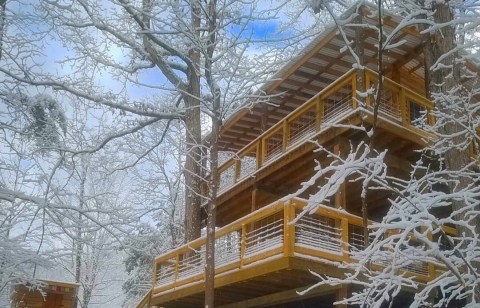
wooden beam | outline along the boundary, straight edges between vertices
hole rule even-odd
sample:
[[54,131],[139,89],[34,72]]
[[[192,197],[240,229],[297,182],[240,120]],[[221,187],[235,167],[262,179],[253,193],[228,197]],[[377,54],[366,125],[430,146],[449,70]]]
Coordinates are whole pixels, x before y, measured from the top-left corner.
[[419,45],[415,47],[408,50],[407,49],[407,54],[402,57],[402,58],[397,60],[394,64],[395,67],[400,68],[404,66],[407,63],[414,59],[418,59],[420,54],[424,53],[423,52],[423,46],[424,45],[420,44]]
[[300,59],[296,62],[283,74],[282,73],[282,78],[276,81],[269,85],[269,86],[266,90],[267,93],[269,93],[279,85],[287,78],[291,75],[301,66],[306,62],[314,55],[334,38],[337,34],[337,28],[333,28],[328,30],[328,34],[321,40],[307,53]]
[[[230,271],[228,272],[216,275],[215,282],[215,288],[238,282],[247,280],[255,277],[264,275],[284,269],[286,269],[290,266],[289,258],[279,257],[271,260],[268,262],[258,262],[242,269]],[[201,281],[194,282],[183,287],[166,291],[161,293],[152,295],[151,304],[162,306],[168,302],[178,300],[193,294],[199,293],[204,291],[204,284],[202,279]]]
[[[349,142],[346,138],[342,136],[338,136],[335,141],[334,148],[334,153],[339,156],[343,158],[345,158],[348,154],[350,149]],[[335,208],[340,209],[346,209],[347,204],[346,203],[346,182],[345,182],[340,185],[340,186],[336,194],[335,195],[335,201],[334,199]]]
[[281,197],[284,195],[285,191],[269,185],[263,184],[258,184],[257,187],[258,190],[265,192],[272,195]]
[[252,192],[252,197],[251,208],[251,212],[254,212],[257,208],[257,193],[258,191],[257,186],[255,183]]
[[412,168],[412,163],[406,159],[389,153],[390,154],[387,154],[385,158],[385,162],[389,167],[401,170],[406,172],[410,172]]
[[[336,301],[340,301],[345,299],[348,298],[348,290],[347,285],[343,284],[342,284],[338,290],[336,292]],[[347,304],[339,304],[335,306],[337,307],[335,308],[347,308]]]
[[321,286],[323,287],[316,288],[307,293],[303,295],[299,295],[298,293],[305,290],[306,287],[299,288],[276,293],[247,300],[231,304],[218,307],[219,308],[236,308],[265,307],[269,307],[299,300],[312,298],[324,295],[330,294],[338,290],[339,286]]

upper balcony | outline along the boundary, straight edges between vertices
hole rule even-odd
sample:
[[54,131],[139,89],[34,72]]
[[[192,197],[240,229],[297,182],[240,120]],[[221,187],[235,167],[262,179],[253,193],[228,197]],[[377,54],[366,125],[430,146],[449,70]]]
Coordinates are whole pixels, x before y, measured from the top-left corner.
[[[357,71],[352,69],[346,73],[333,83],[323,89],[302,105],[286,116],[240,150],[232,154],[230,158],[219,167],[219,199],[224,200],[235,193],[234,188],[242,189],[268,175],[307,152],[312,150],[316,147],[311,141],[318,141],[322,144],[347,130],[352,125],[364,124],[371,125],[373,117],[373,98],[369,97],[362,101],[366,102],[361,106],[357,90]],[[378,118],[379,126],[393,134],[418,144],[424,144],[427,133],[418,128],[419,119],[423,117],[425,124],[432,124],[434,120],[431,115],[432,103],[423,96],[388,78],[384,78],[384,82]],[[367,69],[364,76],[365,89],[369,89],[376,85],[378,78],[377,73]]]

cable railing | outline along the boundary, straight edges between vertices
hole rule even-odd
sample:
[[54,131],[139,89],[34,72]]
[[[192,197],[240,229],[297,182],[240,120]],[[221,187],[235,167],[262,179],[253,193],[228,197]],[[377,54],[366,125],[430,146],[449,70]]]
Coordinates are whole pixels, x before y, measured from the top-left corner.
[[[300,257],[315,258],[346,263],[357,262],[350,252],[362,250],[364,245],[362,218],[328,206],[319,206],[315,213],[299,216],[306,205],[306,200],[295,198],[288,201],[278,201],[256,211],[216,231],[216,246],[215,261],[216,275],[232,273],[252,265],[258,262],[264,262],[272,257]],[[204,279],[206,238],[203,237],[156,258],[154,269],[153,295],[197,282],[201,283]],[[428,281],[434,277],[434,268],[432,264],[419,260],[405,258],[406,262],[402,269],[406,273],[414,276],[421,281]],[[386,254],[385,263],[375,262],[375,266],[384,266],[390,263]]]
[[[349,112],[360,107],[372,111],[373,107],[373,96],[367,97],[363,106],[357,98],[357,71],[352,69],[306,102],[266,131],[241,150],[219,167],[219,196],[236,184],[251,176],[262,167],[274,162],[284,154],[320,133],[324,124],[333,123]],[[422,134],[421,126],[433,124],[434,120],[431,111],[434,105],[423,96],[403,86],[384,76],[383,89],[378,110],[380,114],[401,125]],[[369,89],[378,85],[378,74],[368,69],[365,72],[365,88]]]

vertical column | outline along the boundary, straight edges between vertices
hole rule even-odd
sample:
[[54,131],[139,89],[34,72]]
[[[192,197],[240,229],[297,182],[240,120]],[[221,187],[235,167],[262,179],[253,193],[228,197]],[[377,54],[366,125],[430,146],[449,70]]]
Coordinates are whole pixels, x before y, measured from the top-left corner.
[[156,260],[154,259],[153,273],[152,282],[153,283],[152,287],[155,288],[157,284],[157,279],[158,265]]
[[257,198],[258,192],[257,183],[254,183],[251,197],[251,212],[255,211],[257,208]]
[[[345,217],[340,220],[335,220],[335,227],[340,230],[340,239],[342,243],[343,259],[347,263],[349,259],[348,249],[349,251],[348,242],[348,221]],[[335,196],[334,201],[334,205],[336,209],[347,209],[346,194],[346,183],[342,183],[339,188]],[[343,137],[337,137],[336,143],[334,146],[334,153],[341,157],[345,157],[349,151],[349,144],[347,139]]]
[[402,119],[402,122],[404,126],[408,126],[410,124],[409,113],[409,107],[406,98],[405,91],[404,87],[401,87],[400,90],[399,97],[400,111]]
[[285,203],[284,210],[284,255],[287,257],[293,256],[294,252],[295,240],[295,226],[292,222],[295,217],[295,207],[290,200]]
[[[348,298],[348,286],[343,284],[342,284],[336,293],[336,301],[340,301],[345,299]],[[347,305],[345,304],[339,304],[334,307],[338,308],[347,308]]]
[[[365,65],[365,51],[364,42],[366,41],[367,37],[366,33],[366,29],[361,27],[355,27],[354,47],[354,51],[359,61],[357,64],[356,79],[356,83],[355,87],[357,91],[362,92],[366,92],[365,79],[365,70],[363,66]],[[364,15],[360,14],[354,19],[354,23],[359,24],[363,24],[363,16]],[[358,101],[363,104],[365,103],[365,98],[362,96],[357,96],[355,95]]]
[[289,124],[287,120],[284,120],[283,124],[282,143],[282,151],[283,153],[286,152],[287,147],[289,138]]
[[244,260],[246,247],[246,238],[247,229],[245,225],[246,224],[242,224],[241,233],[241,238],[240,257],[240,266],[241,268],[244,264]]
[[262,111],[260,125],[261,133],[265,132],[267,130],[268,120],[268,108],[266,103],[262,103]]
[[323,120],[324,114],[324,103],[322,97],[323,96],[320,96],[316,98],[316,131],[320,131],[321,124]]
[[176,255],[175,266],[175,277],[174,275],[175,279],[174,277],[175,285],[178,279],[179,273],[179,263],[180,261],[179,254]]
[[[334,152],[335,154],[340,156],[341,157],[345,157],[349,152],[349,141],[344,137],[340,136],[336,138],[336,142],[334,146]],[[339,188],[336,194],[335,193],[334,204],[335,208],[340,209],[346,209],[347,205],[346,204],[346,183],[342,183]]]

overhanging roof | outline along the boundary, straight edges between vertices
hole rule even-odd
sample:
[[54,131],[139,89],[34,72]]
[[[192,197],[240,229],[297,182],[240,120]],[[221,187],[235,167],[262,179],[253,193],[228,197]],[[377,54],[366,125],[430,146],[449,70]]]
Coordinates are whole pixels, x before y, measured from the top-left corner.
[[[336,26],[329,26],[305,48],[303,52],[276,73],[271,80],[260,89],[259,94],[269,96],[268,104],[247,102],[246,106],[235,113],[227,120],[221,131],[219,142],[220,150],[237,151],[248,144],[261,134],[261,124],[263,116],[265,129],[269,128],[320,91],[351,69],[355,61],[349,50],[345,46],[345,40]],[[394,68],[402,68],[405,73],[410,74],[412,78],[423,79],[425,74],[421,35],[419,30],[414,26],[408,26],[395,34],[394,39],[390,42],[394,47],[385,51],[383,58],[385,75],[390,74]],[[365,67],[378,71],[378,60],[377,53],[378,33],[374,30],[362,28]],[[401,16],[384,13],[383,30],[386,36],[392,33],[402,20]],[[379,23],[375,15],[371,13],[371,7],[363,5],[359,8],[364,23],[375,26]],[[341,27],[344,34],[351,43],[351,48],[355,50],[355,27],[347,25]],[[351,16],[358,9],[354,6],[346,12],[345,16]],[[475,65],[469,62],[469,69],[479,70]]]

